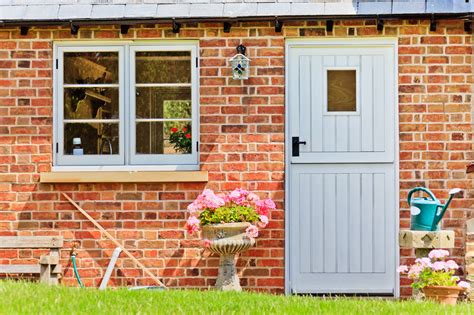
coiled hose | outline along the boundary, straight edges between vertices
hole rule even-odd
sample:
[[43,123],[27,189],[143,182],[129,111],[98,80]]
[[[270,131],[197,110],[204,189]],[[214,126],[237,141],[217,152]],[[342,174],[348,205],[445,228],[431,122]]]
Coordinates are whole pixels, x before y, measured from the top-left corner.
[[80,285],[81,288],[84,288],[84,286],[82,282],[79,274],[77,269],[76,258],[76,254],[72,254],[71,257],[72,262],[73,266],[74,273],[79,285]]

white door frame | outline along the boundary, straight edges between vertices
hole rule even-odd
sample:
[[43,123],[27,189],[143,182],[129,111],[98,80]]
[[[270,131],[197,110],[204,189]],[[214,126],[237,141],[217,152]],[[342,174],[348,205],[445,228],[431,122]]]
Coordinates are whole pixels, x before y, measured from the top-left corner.
[[[394,98],[394,139],[395,197],[395,221],[396,225],[394,230],[396,234],[393,238],[397,241],[395,253],[395,266],[398,266],[400,260],[398,246],[399,216],[399,122],[398,99],[398,38],[382,37],[380,38],[310,38],[286,38],[285,41],[285,187],[285,199],[284,203],[285,211],[285,294],[292,294],[291,290],[290,267],[290,253],[289,249],[290,243],[290,208],[290,189],[289,191],[291,156],[291,137],[289,125],[289,82],[288,78],[289,70],[289,49],[297,47],[303,47],[332,46],[336,47],[351,44],[368,47],[384,45],[393,47],[394,51],[394,58],[393,62],[394,66]],[[395,270],[392,271],[395,275],[394,293],[395,297],[399,297],[400,291],[399,277]]]

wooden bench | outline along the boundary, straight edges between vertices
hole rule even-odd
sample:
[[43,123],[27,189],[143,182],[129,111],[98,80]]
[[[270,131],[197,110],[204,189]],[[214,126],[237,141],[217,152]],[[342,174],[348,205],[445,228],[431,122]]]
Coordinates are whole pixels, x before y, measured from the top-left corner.
[[27,248],[31,249],[46,248],[50,248],[50,254],[41,256],[37,265],[27,264],[20,264],[0,265],[0,274],[40,274],[40,282],[48,284],[57,285],[62,269],[59,260],[60,256],[59,251],[63,246],[63,236],[0,236],[0,249],[22,249]]

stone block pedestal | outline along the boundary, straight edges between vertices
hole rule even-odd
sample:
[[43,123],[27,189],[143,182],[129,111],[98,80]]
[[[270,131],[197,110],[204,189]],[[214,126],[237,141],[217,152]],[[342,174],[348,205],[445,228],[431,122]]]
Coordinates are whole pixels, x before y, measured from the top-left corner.
[[426,257],[431,250],[435,248],[441,248],[445,249],[454,248],[455,232],[450,230],[430,231],[423,231],[401,230],[399,233],[399,246],[402,248],[414,248],[416,257],[418,258],[422,257]]

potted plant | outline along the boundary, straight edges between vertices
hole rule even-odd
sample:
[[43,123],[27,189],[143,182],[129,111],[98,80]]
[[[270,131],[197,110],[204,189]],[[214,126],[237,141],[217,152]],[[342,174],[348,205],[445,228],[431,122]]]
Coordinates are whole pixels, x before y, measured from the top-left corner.
[[447,304],[452,305],[456,304],[459,294],[470,289],[470,284],[464,281],[460,281],[460,277],[454,276],[455,272],[459,267],[454,260],[446,260],[450,253],[446,250],[435,250],[430,251],[427,257],[419,258],[415,260],[415,264],[410,266],[402,265],[397,268],[398,273],[407,274],[409,278],[414,280],[411,287],[422,291],[427,299],[433,300],[443,304]]
[[270,198],[262,200],[254,193],[239,188],[227,194],[215,194],[211,189],[206,189],[187,207],[190,214],[186,224],[187,231],[191,234],[201,231],[203,242],[203,246],[212,252],[220,255],[220,263],[218,277],[216,283],[216,288],[225,291],[242,291],[236,271],[235,262],[235,255],[244,251],[255,245],[255,239],[259,234],[259,228],[264,228],[268,223],[269,211],[275,209],[275,204]]
[[189,125],[186,126],[179,129],[175,127],[170,128],[169,142],[173,145],[173,147],[176,152],[185,153],[191,153],[192,149],[191,130],[190,132],[191,126]]

